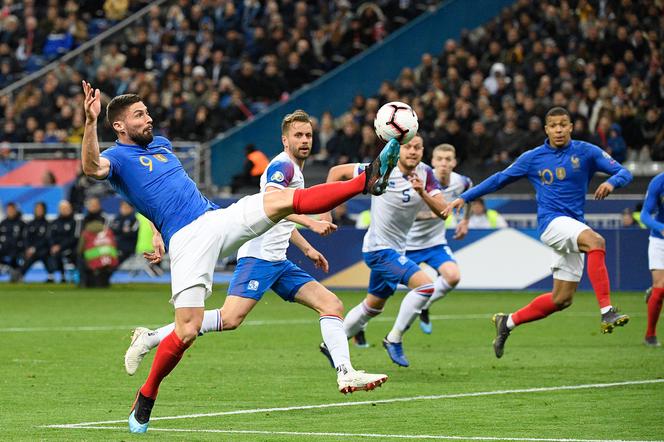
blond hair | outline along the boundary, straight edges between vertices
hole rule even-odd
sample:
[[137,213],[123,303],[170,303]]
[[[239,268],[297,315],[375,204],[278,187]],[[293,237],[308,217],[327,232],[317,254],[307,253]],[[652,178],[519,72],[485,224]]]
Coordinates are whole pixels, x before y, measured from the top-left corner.
[[308,123],[313,125],[311,118],[304,110],[298,109],[292,113],[288,114],[283,118],[281,128],[282,130],[282,134],[286,134],[291,126],[294,122],[299,122]]
[[438,152],[452,152],[456,157],[456,150],[454,146],[450,144],[444,143],[435,147],[432,153],[434,154]]

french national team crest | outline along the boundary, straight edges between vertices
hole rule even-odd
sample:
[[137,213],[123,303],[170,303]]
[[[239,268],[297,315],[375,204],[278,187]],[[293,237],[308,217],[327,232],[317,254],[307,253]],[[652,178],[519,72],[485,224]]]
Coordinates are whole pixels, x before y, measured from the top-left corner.
[[571,160],[572,165],[573,169],[578,169],[580,166],[580,160],[577,155],[572,155],[570,160]]

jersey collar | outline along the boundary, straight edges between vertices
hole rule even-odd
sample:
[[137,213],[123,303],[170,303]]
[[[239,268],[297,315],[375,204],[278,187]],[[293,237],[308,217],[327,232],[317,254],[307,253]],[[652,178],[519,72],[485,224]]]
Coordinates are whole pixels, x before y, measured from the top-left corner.
[[546,138],[544,144],[547,148],[557,152],[560,151],[564,151],[568,149],[572,144],[573,139],[570,139],[569,143],[561,148],[556,148],[550,145],[549,140],[550,139]]

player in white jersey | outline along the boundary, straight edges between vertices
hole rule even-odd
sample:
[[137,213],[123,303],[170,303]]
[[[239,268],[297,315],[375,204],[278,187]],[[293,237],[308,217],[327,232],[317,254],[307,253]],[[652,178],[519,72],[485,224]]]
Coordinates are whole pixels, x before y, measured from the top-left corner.
[[[296,222],[323,236],[331,234],[337,226],[327,221],[317,221],[305,215],[290,215],[262,235],[243,244],[237,252],[238,263],[228,289],[228,295],[221,309],[205,311],[200,333],[227,331],[237,328],[267,290],[272,289],[285,301],[300,303],[318,312],[320,316],[320,327],[325,349],[330,355],[336,370],[339,391],[347,393],[359,390],[370,390],[386,382],[387,376],[383,374],[370,374],[354,370],[351,364],[347,340],[343,325],[343,305],[339,298],[286,257],[289,240],[320,268],[328,272],[328,262],[295,228]],[[284,117],[282,136],[284,150],[271,161],[260,179],[260,192],[269,192],[289,188],[299,189],[304,187],[302,168],[311,151],[312,129],[309,115],[302,111],[297,111]],[[128,374],[133,375],[146,354],[173,331],[173,323],[153,331],[142,327],[135,330],[130,346],[125,355],[125,367]]]
[[[407,235],[418,213],[425,207],[439,215],[446,206],[439,185],[431,168],[421,162],[424,148],[422,138],[416,135],[409,143],[401,146],[400,155],[397,165],[389,177],[387,191],[380,199],[371,198],[371,224],[364,238],[363,249],[364,258],[371,271],[368,293],[363,302],[351,309],[346,316],[344,326],[347,337],[352,337],[365,328],[369,320],[382,312],[386,301],[394,292],[399,283],[406,285],[411,289],[403,300],[394,326],[382,343],[394,363],[406,367],[410,364],[403,352],[402,336],[434,292],[442,288],[435,287],[432,279],[405,255]],[[327,181],[335,181],[351,178],[359,172],[361,164],[346,164],[331,168]]]
[[[432,326],[429,316],[429,308],[433,302],[441,299],[460,282],[460,272],[451,250],[447,243],[445,226],[447,222],[442,220],[427,208],[416,216],[417,217],[409,232],[406,247],[406,256],[417,264],[425,263],[438,272],[437,284],[442,288],[433,294],[420,313],[420,329],[427,334],[432,334]],[[434,149],[432,155],[432,166],[436,177],[441,184],[443,197],[448,203],[456,199],[462,193],[472,187],[472,181],[467,177],[453,171],[457,164],[454,145],[446,144],[441,144]],[[463,217],[456,225],[454,239],[462,239],[468,233],[468,219],[470,212],[466,206]]]

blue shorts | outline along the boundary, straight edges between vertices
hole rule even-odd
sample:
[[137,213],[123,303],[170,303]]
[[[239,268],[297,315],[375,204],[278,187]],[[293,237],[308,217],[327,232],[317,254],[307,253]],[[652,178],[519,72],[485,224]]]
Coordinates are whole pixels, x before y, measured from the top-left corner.
[[228,295],[260,300],[265,292],[271,288],[284,300],[292,302],[299,289],[305,284],[315,279],[289,260],[273,262],[251,257],[239,258],[228,289]]
[[386,299],[392,295],[396,289],[399,283],[406,285],[411,277],[421,269],[416,263],[392,249],[385,249],[363,254],[365,262],[371,270],[368,293],[383,299]]
[[456,262],[451,249],[448,245],[439,245],[423,249],[407,251],[406,256],[414,262],[420,264],[425,263],[436,270],[444,263],[449,262]]

